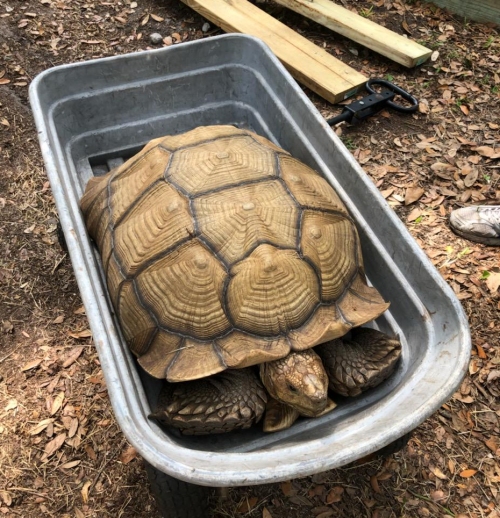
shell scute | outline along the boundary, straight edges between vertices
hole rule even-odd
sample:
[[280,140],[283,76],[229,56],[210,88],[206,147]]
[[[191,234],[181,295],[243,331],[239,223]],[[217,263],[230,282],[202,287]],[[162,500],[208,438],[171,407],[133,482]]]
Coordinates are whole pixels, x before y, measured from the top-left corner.
[[293,157],[280,155],[280,174],[292,195],[302,207],[309,207],[321,210],[328,210],[342,213],[348,215],[347,210],[337,194],[326,180],[315,171]]
[[226,271],[220,263],[196,238],[182,245],[176,250],[157,260],[137,276],[135,281],[145,304],[157,317],[158,322],[168,330],[201,340],[211,340],[228,331],[231,326],[223,308],[223,293]]
[[127,277],[134,275],[139,268],[150,262],[154,257],[168,249],[174,247],[194,234],[193,218],[189,208],[188,201],[173,187],[164,183],[157,183],[137,201],[115,229],[114,247],[116,256],[120,258],[123,271]]
[[242,258],[261,241],[267,241],[281,247],[295,248],[298,234],[297,224],[299,213],[298,209],[279,181],[273,180],[261,182],[257,184],[249,184],[210,193],[196,198],[193,203],[193,207],[200,233],[211,245],[213,250],[228,264],[233,264]]
[[249,136],[242,134],[240,135],[211,141],[176,151],[173,156],[172,161],[166,174],[168,180],[190,195],[197,195],[244,182],[252,181],[277,176],[275,153],[254,140]]

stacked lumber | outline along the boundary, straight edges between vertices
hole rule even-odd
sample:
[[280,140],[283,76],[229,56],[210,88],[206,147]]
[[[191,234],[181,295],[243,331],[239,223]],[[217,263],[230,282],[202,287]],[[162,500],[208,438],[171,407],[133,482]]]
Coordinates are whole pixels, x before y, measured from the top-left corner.
[[259,38],[265,42],[295,78],[310,89],[330,102],[337,103],[354,94],[362,87],[367,80],[365,76],[342,62],[246,0],[181,0],[187,5],[192,8],[204,17],[227,32],[235,32],[248,34]]
[[[364,75],[358,72],[246,0],[181,0],[187,5],[207,19],[227,32],[245,33],[259,38],[265,42],[297,80],[331,103],[337,103],[356,93],[363,86],[367,79]],[[279,3],[311,19],[408,67],[412,67],[420,64],[430,57],[431,51],[413,41],[395,33],[328,0],[275,0]]]

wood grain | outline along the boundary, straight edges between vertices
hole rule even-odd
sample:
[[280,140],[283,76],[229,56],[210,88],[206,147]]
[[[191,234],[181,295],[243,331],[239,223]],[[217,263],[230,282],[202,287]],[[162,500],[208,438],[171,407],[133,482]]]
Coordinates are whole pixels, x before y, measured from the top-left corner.
[[336,4],[330,0],[276,0],[276,2],[326,27],[383,55],[396,62],[408,67],[414,67],[426,61],[430,56],[432,51],[410,39],[396,33],[372,21]]
[[365,76],[342,62],[252,4],[245,0],[182,0],[185,4],[192,8],[204,17],[227,32],[234,32],[245,33],[262,39],[271,49],[297,80],[330,102],[336,103],[356,93],[367,80]]

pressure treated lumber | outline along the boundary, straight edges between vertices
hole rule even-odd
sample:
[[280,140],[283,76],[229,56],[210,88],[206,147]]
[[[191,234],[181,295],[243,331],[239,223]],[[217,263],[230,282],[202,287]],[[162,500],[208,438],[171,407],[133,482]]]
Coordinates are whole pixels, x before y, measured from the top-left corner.
[[329,0],[274,0],[278,3],[332,30],[377,52],[398,63],[410,68],[421,64],[429,58],[432,51],[410,39],[404,37],[374,22],[336,4]]
[[227,32],[234,32],[245,33],[259,38],[266,43],[295,78],[310,89],[330,102],[336,103],[356,93],[367,80],[365,76],[342,62],[252,4],[245,0],[181,0],[187,5],[207,19]]
[[440,7],[462,16],[468,19],[480,22],[488,22],[500,25],[500,0],[432,0],[432,3]]

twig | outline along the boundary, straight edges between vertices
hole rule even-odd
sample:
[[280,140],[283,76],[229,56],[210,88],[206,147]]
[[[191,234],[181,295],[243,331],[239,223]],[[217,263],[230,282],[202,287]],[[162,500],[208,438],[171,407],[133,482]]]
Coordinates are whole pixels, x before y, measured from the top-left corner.
[[20,344],[19,346],[14,349],[8,354],[2,358],[0,359],[0,363],[2,363],[4,361],[16,352],[21,346]]
[[406,489],[409,493],[415,497],[424,501],[432,503],[439,507],[444,513],[450,516],[454,517],[457,515],[448,509],[430,498],[423,495],[420,495],[415,493],[409,489]]

